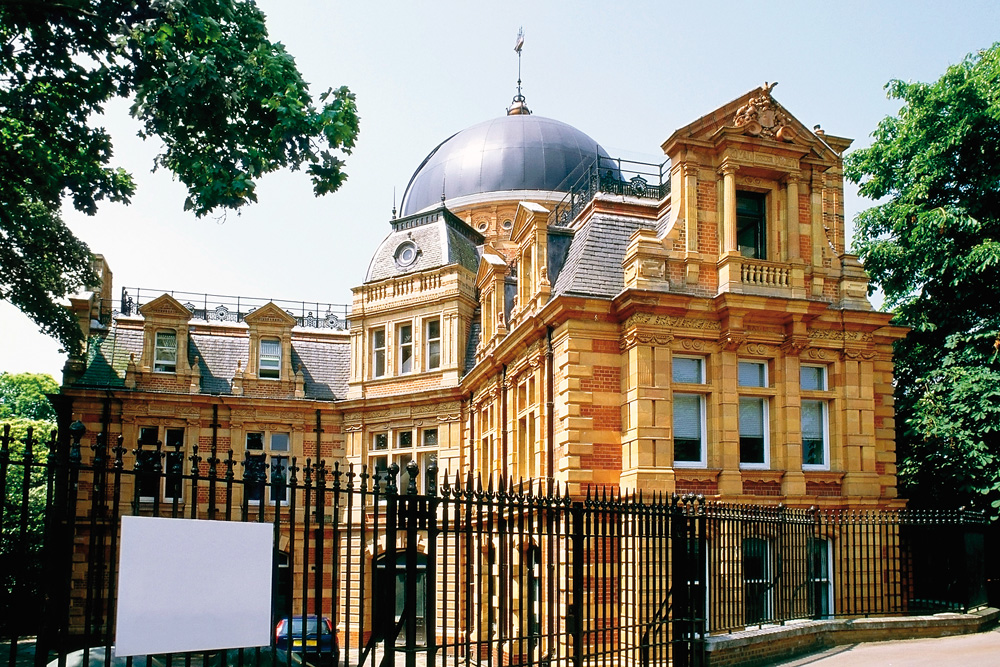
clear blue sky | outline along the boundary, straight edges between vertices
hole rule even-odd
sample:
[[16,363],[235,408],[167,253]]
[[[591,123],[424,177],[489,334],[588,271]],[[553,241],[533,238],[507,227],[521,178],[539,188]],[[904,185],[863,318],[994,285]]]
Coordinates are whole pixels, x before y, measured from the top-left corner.
[[[1000,3],[992,1],[941,2],[568,2],[440,3],[262,0],[272,37],[288,46],[314,93],[345,84],[357,94],[362,126],[357,149],[347,159],[349,180],[339,192],[315,200],[305,175],[280,173],[259,183],[259,203],[222,221],[197,218],[183,211],[184,189],[164,172],[150,173],[156,143],[139,141],[124,103],[109,108],[104,122],[116,139],[116,162],[135,174],[139,188],[131,206],[105,205],[92,219],[65,209],[68,225],[112,266],[115,294],[122,286],[341,303],[351,302],[350,288],[362,283],[371,254],[388,231],[394,189],[399,200],[413,171],[431,149],[454,132],[503,113],[515,91],[517,60],[512,48],[519,25],[525,32],[522,72],[524,94],[533,112],[567,122],[590,135],[614,156],[663,160],[658,146],[671,132],[767,81],[779,81],[773,96],[809,128],[819,123],[828,133],[855,138],[855,147],[866,145],[878,121],[899,107],[885,98],[883,86],[890,79],[934,81],[948,66],[1000,39]],[[59,379],[63,358],[56,344],[11,306],[0,301],[0,370],[47,372]],[[868,205],[850,192],[845,201],[849,219]]]

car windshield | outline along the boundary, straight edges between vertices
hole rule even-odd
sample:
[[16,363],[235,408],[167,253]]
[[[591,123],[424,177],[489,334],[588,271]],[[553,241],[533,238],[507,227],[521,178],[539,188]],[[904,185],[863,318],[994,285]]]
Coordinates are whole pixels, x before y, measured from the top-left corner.
[[[301,635],[303,632],[303,618],[293,618],[291,624],[291,629],[290,634],[295,635]],[[306,619],[305,618],[306,626],[305,632],[310,635],[314,635],[317,634],[317,619],[314,617]]]

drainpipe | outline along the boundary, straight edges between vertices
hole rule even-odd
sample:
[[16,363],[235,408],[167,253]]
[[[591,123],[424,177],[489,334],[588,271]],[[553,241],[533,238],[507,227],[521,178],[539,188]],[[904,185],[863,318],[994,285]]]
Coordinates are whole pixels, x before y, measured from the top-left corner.
[[554,465],[555,461],[554,452],[554,379],[552,333],[552,326],[547,326],[547,343],[545,355],[546,390],[547,469],[546,473],[549,478],[554,480]]

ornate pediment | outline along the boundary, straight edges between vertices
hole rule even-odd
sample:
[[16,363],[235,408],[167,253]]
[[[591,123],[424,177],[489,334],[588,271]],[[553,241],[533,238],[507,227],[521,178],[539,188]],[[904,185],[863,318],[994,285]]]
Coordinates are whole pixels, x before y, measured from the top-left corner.
[[173,320],[188,321],[192,314],[190,310],[173,297],[168,294],[164,294],[151,301],[139,307],[139,312],[147,319]]
[[274,302],[270,302],[245,316],[244,321],[249,325],[285,326],[292,327],[298,322],[294,317],[273,303]]
[[759,93],[751,97],[748,102],[740,107],[736,113],[733,123],[737,127],[741,127],[746,134],[753,136],[761,136],[787,142],[794,141],[796,133],[792,126],[790,117],[776,104],[771,96],[771,91],[778,83],[766,83],[759,89]]

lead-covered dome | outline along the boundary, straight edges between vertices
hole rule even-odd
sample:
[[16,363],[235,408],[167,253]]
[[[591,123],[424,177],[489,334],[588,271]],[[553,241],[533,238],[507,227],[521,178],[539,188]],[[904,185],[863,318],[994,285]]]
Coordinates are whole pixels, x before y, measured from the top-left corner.
[[445,140],[428,155],[411,178],[404,195],[402,215],[410,215],[439,204],[443,195],[448,200],[475,194],[514,191],[567,191],[598,156],[609,156],[590,136],[560,121],[534,115],[508,115],[472,126]]

